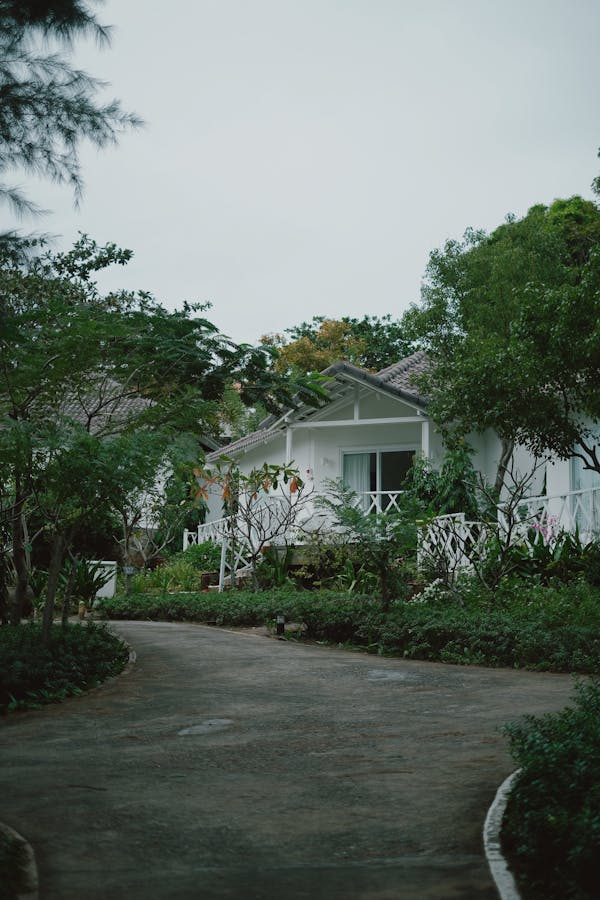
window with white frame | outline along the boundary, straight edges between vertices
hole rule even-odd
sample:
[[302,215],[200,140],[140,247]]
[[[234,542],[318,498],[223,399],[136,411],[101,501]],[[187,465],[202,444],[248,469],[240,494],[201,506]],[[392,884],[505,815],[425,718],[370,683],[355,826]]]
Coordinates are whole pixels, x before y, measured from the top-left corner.
[[[349,487],[363,498],[362,504],[365,509],[374,508],[383,511],[389,506],[391,501],[390,494],[400,491],[417,449],[399,450],[343,452],[342,478]],[[370,501],[374,496],[377,502],[374,506]]]

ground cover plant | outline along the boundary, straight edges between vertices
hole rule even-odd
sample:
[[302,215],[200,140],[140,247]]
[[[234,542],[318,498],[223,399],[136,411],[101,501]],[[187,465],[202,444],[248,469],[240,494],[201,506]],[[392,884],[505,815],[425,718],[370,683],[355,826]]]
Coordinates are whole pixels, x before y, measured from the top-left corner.
[[86,625],[52,626],[50,644],[44,645],[41,628],[37,622],[26,625],[0,628],[0,712],[29,708],[37,708],[46,703],[59,701],[96,685],[122,669],[127,661],[129,653],[127,646],[104,626],[91,623]]
[[119,596],[102,600],[101,611],[111,619],[142,619],[172,621],[197,621],[211,624],[256,626],[271,622],[279,614],[304,625],[306,638],[334,643],[347,643],[383,654],[454,663],[517,667],[549,671],[600,672],[600,591],[582,580],[568,585],[528,585],[517,581],[505,584],[497,590],[491,606],[489,597],[475,581],[466,581],[460,592],[451,593],[442,587],[433,585],[409,601],[394,601],[385,612],[377,596],[337,591],[303,591],[291,588],[258,592],[243,591]]
[[163,564],[152,569],[142,570],[131,578],[131,593],[154,593],[159,594],[168,591],[201,591],[203,574],[218,572],[221,558],[221,546],[211,541],[207,541],[200,544],[192,545],[185,550],[175,554],[167,559]]
[[577,685],[576,705],[556,714],[527,718],[525,722],[506,726],[512,753],[521,769],[511,793],[503,823],[502,842],[524,897],[528,900],[590,900],[598,896],[598,861],[600,855],[600,689],[600,679]]

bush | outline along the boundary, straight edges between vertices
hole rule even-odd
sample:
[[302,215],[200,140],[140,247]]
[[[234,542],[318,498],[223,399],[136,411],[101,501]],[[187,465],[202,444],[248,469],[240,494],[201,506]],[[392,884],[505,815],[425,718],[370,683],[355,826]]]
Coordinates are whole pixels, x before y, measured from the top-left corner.
[[600,856],[600,680],[595,679],[590,684],[578,684],[576,706],[541,718],[528,717],[524,723],[506,726],[512,753],[521,768],[508,802],[502,830],[502,842],[525,896],[534,900],[590,900],[598,896],[598,860]]
[[301,607],[300,602],[304,594],[296,591],[266,591],[258,593],[247,591],[230,591],[219,594],[215,592],[201,593],[174,593],[165,596],[133,594],[128,597],[123,595],[103,599],[101,609],[103,613],[113,619],[146,619],[160,621],[195,621],[218,625],[253,626],[262,625],[272,620],[279,614],[284,614],[288,620],[299,618]]
[[332,591],[273,590],[256,594],[243,591],[221,593],[120,596],[102,601],[102,609],[111,618],[137,618],[174,621],[197,621],[221,625],[259,625],[267,623],[280,613],[306,625],[306,637],[337,643],[349,643],[391,655],[456,663],[516,667],[551,671],[600,672],[600,615],[599,592],[582,582],[572,586],[558,585],[549,589],[537,584],[517,591],[506,586],[490,610],[488,593],[473,582],[466,582],[458,596],[430,592],[431,600],[392,603],[388,612],[383,610],[378,597]]
[[566,583],[582,577],[591,585],[600,586],[600,542],[592,541],[586,544],[582,543],[579,534],[562,531],[550,541],[540,528],[531,530],[529,543],[515,546],[509,550],[508,559],[514,572],[522,578],[536,580],[547,585],[552,580],[559,580]]
[[220,568],[221,554],[221,545],[209,540],[199,544],[193,544],[180,553],[176,554],[175,558],[182,558],[189,562],[199,569],[203,572],[209,572],[216,571]]
[[49,646],[45,647],[42,642],[40,625],[32,623],[20,626],[5,626],[0,628],[0,711],[31,707],[35,708],[45,703],[57,701],[95,685],[121,670],[128,660],[128,647],[102,625],[73,625],[63,628],[54,625]]

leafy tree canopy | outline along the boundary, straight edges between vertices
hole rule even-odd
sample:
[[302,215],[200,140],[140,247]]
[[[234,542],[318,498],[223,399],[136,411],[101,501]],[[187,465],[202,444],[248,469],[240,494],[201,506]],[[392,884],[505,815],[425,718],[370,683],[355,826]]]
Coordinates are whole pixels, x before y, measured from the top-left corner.
[[[111,244],[100,247],[84,235],[69,253],[48,253],[39,245],[32,248],[38,254],[23,258],[9,246],[0,244],[0,522],[12,528],[12,555],[21,599],[27,586],[27,522],[36,508],[43,509],[53,547],[51,566],[53,587],[48,589],[45,634],[51,623],[51,602],[65,552],[101,504],[122,514],[125,508],[131,512],[131,497],[166,458],[177,436],[186,433],[198,438],[212,433],[218,436],[220,402],[229,384],[236,383],[241,401],[254,405],[259,399],[272,413],[291,406],[297,397],[316,404],[323,393],[318,383],[308,378],[293,379],[272,369],[272,349],[234,344],[205,317],[202,305],[185,304],[182,309],[169,311],[149,294],[124,292],[102,296],[93,278],[108,264],[125,264],[132,254]],[[139,516],[136,509],[127,519],[129,525]]]
[[425,274],[421,304],[410,309],[403,320],[407,330],[431,356],[432,366],[422,385],[431,397],[430,413],[449,438],[494,427],[509,448],[518,440],[540,455],[549,450],[564,458],[571,457],[575,443],[582,447],[586,465],[600,469],[587,422],[600,417],[600,210],[594,203],[577,196],[555,202],[550,206],[533,206],[522,220],[511,217],[491,234],[468,230],[461,241],[448,241],[442,250],[433,251]]
[[280,352],[276,364],[277,371],[288,371],[301,373],[320,372],[338,360],[346,360],[371,371],[377,371],[401,359],[413,350],[401,322],[392,319],[390,315],[379,317],[366,315],[359,319],[346,316],[338,320],[316,315],[310,322],[304,322],[285,331],[285,335],[268,335],[262,338],[264,344],[273,346]]
[[[83,185],[79,161],[79,146],[85,138],[99,148],[113,143],[124,129],[141,124],[140,118],[124,111],[118,101],[103,103],[97,99],[103,83],[70,65],[67,54],[76,37],[91,35],[101,43],[108,43],[109,30],[98,23],[87,2],[80,0],[0,0],[0,177],[17,170],[46,177],[72,188],[76,201],[80,198]],[[0,185],[0,197],[11,204],[16,213],[39,213],[40,209],[16,187],[3,181]]]

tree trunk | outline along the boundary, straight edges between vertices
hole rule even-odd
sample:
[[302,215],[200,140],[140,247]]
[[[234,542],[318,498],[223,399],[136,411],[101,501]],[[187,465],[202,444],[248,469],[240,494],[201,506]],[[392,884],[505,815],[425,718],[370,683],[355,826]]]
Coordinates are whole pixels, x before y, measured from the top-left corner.
[[51,557],[48,575],[47,590],[43,613],[42,634],[43,645],[47,646],[50,642],[51,630],[54,614],[54,604],[58,586],[60,572],[64,558],[66,546],[66,542],[63,535],[55,535],[53,540]]
[[259,593],[259,583],[257,573],[257,560],[253,556],[251,563],[251,571],[252,589],[254,593]]
[[501,438],[501,451],[494,487],[495,495],[499,500],[504,483],[506,472],[511,460],[514,448],[514,441],[511,439]]
[[390,588],[387,568],[387,564],[384,564],[380,569],[381,602],[382,610],[384,612],[388,612],[390,603]]
[[20,625],[28,587],[28,577],[27,560],[23,528],[23,506],[26,499],[26,495],[22,488],[21,476],[18,470],[15,475],[15,501],[12,508],[11,524],[12,528],[13,562],[16,574],[16,584],[10,618],[13,625]]
[[[8,553],[0,549],[0,625],[7,625],[9,622],[9,613],[8,590],[9,575],[8,558]],[[0,540],[3,540],[3,536],[0,532]]]
[[77,557],[73,556],[71,559],[70,567],[64,594],[61,621],[62,627],[67,627],[70,608],[70,604],[75,577],[77,562]]

